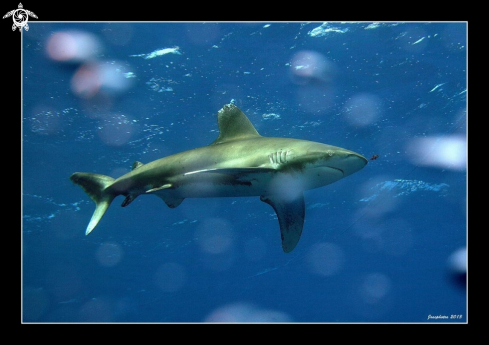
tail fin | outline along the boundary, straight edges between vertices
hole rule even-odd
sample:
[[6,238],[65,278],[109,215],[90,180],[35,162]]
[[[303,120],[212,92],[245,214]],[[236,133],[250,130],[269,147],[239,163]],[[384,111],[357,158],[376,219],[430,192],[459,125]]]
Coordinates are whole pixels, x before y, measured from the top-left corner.
[[105,213],[112,201],[118,194],[108,192],[107,189],[115,180],[114,178],[99,174],[76,172],[70,176],[70,180],[80,186],[90,197],[96,204],[96,208],[88,225],[85,234],[88,235],[96,226]]

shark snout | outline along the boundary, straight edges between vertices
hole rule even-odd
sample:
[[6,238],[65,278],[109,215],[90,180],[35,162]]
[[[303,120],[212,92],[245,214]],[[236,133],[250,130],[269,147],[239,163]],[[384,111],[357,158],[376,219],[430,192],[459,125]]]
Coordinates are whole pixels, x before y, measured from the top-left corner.
[[345,176],[351,175],[352,174],[360,170],[366,166],[368,162],[366,158],[359,154],[351,151],[349,151],[346,155],[345,157],[342,161],[341,167]]

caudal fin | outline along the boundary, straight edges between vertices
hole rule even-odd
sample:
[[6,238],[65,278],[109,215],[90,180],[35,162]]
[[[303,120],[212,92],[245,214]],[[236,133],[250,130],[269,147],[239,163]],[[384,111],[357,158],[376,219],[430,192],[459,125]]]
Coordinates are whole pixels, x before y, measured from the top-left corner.
[[96,203],[96,208],[88,225],[85,234],[88,235],[96,226],[105,213],[112,201],[118,194],[111,193],[107,191],[107,187],[111,185],[116,179],[105,175],[89,173],[76,172],[70,176],[70,180],[81,187],[90,197]]

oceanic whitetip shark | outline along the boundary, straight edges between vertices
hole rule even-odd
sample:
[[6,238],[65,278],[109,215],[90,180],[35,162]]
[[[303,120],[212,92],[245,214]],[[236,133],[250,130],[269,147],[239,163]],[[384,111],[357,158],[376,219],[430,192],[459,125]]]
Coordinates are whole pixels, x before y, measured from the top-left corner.
[[283,252],[287,253],[293,250],[299,241],[303,228],[305,212],[303,191],[327,185],[358,171],[368,163],[367,159],[360,154],[338,147],[310,141],[288,138],[266,137],[260,135],[244,113],[235,104],[226,104],[218,113],[219,137],[210,145],[171,155],[146,164],[136,161],[133,165],[131,171],[116,179],[100,174],[77,172],[71,175],[70,179],[84,190],[96,204],[96,208],[86,230],[86,236],[95,228],[115,197],[119,195],[125,196],[122,207],[128,206],[138,195],[157,195],[171,208],[179,206],[185,198],[228,197],[259,196],[260,200],[272,206],[277,215],[280,227]]

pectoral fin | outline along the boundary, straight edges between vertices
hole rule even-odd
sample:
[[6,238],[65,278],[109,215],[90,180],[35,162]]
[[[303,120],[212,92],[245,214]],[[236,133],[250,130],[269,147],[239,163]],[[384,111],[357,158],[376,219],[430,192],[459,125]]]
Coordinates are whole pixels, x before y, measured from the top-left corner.
[[305,212],[303,192],[302,191],[297,198],[293,200],[287,200],[282,197],[275,195],[265,196],[261,196],[260,200],[272,206],[276,212],[279,222],[280,227],[283,251],[287,253],[291,252],[297,244],[300,238],[302,232],[304,221]]

